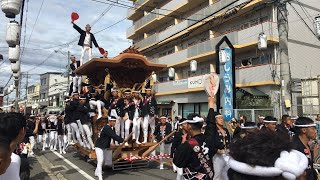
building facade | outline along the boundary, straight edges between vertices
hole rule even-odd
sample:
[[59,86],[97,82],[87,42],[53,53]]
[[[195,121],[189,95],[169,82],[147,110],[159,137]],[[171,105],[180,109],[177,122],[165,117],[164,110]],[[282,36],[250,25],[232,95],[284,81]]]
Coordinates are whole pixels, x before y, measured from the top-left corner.
[[[215,71],[217,62],[215,47],[218,42],[226,35],[235,48],[236,83],[237,103],[237,108],[268,108],[279,107],[280,83],[280,61],[278,57],[279,38],[277,16],[277,5],[263,0],[198,0],[194,1],[186,0],[140,0],[134,3],[135,9],[128,9],[128,19],[133,21],[133,25],[127,29],[127,38],[132,39],[133,43],[150,61],[161,64],[166,64],[176,70],[173,80],[168,77],[168,69],[157,74],[158,82],[155,86],[161,114],[181,115],[185,116],[192,112],[199,113],[205,116],[208,110],[207,103],[207,97],[203,87],[203,76]],[[294,9],[288,3],[289,43],[288,41],[291,73],[292,79],[301,79],[305,69],[301,68],[301,61],[305,66],[312,67],[316,63],[320,54],[320,43],[307,28],[299,18]],[[314,1],[303,1],[304,4],[292,2],[292,6],[294,6],[302,16],[305,9],[310,13],[310,18],[314,18],[320,11],[320,5]],[[262,50],[258,48],[258,37],[262,32],[266,35],[267,47]],[[189,63],[193,60],[197,61],[197,72],[191,72]],[[320,74],[320,68],[313,68],[312,76]],[[294,95],[292,103],[296,103],[302,92]],[[244,97],[253,97],[254,100],[246,102]],[[310,20],[309,25],[313,25]]]
[[26,104],[27,112],[31,113],[32,114],[37,114],[38,112],[39,106],[40,90],[40,84],[34,84],[36,85],[32,85],[27,88],[27,100]]
[[41,111],[42,112],[46,112],[50,110],[55,111],[57,111],[62,110],[64,101],[63,102],[63,97],[67,94],[68,82],[67,78],[62,75],[61,73],[53,72],[50,72],[40,75],[40,94],[39,103]]

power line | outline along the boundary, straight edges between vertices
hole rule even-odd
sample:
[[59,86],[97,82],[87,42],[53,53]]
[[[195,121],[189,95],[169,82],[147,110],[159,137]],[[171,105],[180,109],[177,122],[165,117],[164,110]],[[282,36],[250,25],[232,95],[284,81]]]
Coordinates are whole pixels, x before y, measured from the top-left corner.
[[313,21],[310,15],[306,9],[304,8],[299,0],[296,0],[298,5],[299,5],[308,19],[310,20],[311,24],[313,24]]
[[292,2],[288,2],[293,9],[294,9],[295,13],[299,16],[300,20],[302,20],[302,21],[307,27],[314,36],[318,39],[317,35],[315,33],[309,26],[299,13],[291,3]]
[[13,75],[12,73],[8,81],[4,87],[5,88],[6,88],[13,76]]
[[[29,0],[27,0],[26,7],[26,15],[24,29],[24,35],[23,46],[22,51],[20,55],[20,60],[22,56],[23,55],[25,46],[26,38],[26,29],[28,28],[26,28],[28,17],[28,8]],[[21,18],[22,20],[22,17]],[[22,24],[21,25],[22,27]]]
[[29,72],[34,70],[43,64],[48,60],[51,58],[52,54],[54,54],[54,50],[53,52],[49,54],[47,58],[38,64],[36,65],[32,68],[31,68],[27,71],[25,72]]
[[110,28],[118,24],[127,19],[126,17],[116,22],[109,26],[94,33],[95,34],[97,34],[103,31],[105,31],[105,30]]
[[106,13],[110,11],[113,6],[114,5],[109,5],[101,14],[95,21],[91,23],[92,28]]
[[[127,9],[135,9],[133,10],[144,11],[140,9],[139,9],[135,7],[133,7],[128,5],[113,1],[109,0],[107,0],[108,2],[105,2],[97,0],[90,0],[92,1],[105,4],[113,4],[115,6]],[[166,17],[177,18],[185,20],[194,21],[198,22],[198,20],[186,18],[176,16],[168,15],[160,13],[152,12],[152,11],[148,13],[153,14],[164,16]],[[108,3],[109,1],[111,3]]]
[[40,8],[37,15],[35,22],[33,26],[29,37],[26,45],[27,47],[33,34],[34,29],[36,25],[41,11],[44,3],[44,0],[42,0],[42,2],[40,6]]

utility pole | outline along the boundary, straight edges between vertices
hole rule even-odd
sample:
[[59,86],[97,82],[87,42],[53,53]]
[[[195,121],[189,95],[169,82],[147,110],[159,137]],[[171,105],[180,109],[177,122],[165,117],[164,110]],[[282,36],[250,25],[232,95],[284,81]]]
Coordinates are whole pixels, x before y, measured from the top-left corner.
[[282,114],[286,114],[291,115],[291,101],[292,103],[291,96],[291,88],[290,84],[291,82],[290,67],[288,53],[288,21],[287,16],[288,14],[286,6],[286,1],[284,0],[278,0],[277,7],[277,20],[278,24],[279,42],[279,54],[280,64],[281,94],[281,102]]
[[67,83],[68,81],[67,88],[67,95],[69,93],[70,89],[69,90],[70,86],[70,69],[69,64],[70,56],[70,52],[68,49],[68,53],[67,66]]
[[27,112],[27,108],[28,94],[28,73],[27,71],[26,78],[26,94],[25,103],[24,110],[24,114],[25,116]]

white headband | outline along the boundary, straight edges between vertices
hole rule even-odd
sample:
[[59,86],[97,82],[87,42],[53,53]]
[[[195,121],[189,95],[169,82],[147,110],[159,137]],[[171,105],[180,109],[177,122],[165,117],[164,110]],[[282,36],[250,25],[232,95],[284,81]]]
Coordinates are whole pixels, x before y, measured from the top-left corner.
[[187,120],[182,123],[195,123],[204,122],[204,119],[197,116],[195,117],[191,120]]
[[241,126],[241,129],[252,129],[259,128],[256,126],[250,126],[244,127],[246,126]]
[[255,165],[251,165],[241,162],[234,160],[231,156],[228,162],[230,167],[230,168],[239,173],[253,176],[264,177],[273,177],[281,175],[286,179],[289,180],[294,180],[298,177],[303,174],[305,170],[308,166],[308,160],[306,156],[300,152],[296,150],[291,150],[290,152],[284,151],[280,152],[280,156],[275,162],[274,167],[268,167]]
[[294,124],[295,127],[303,127],[301,128],[308,127],[316,127],[316,124],[312,124],[302,125],[298,125]]
[[215,118],[223,116],[224,115],[216,115]]
[[278,121],[274,121],[270,120],[271,121],[267,120],[262,120],[266,123],[276,123]]
[[116,121],[116,119],[111,117],[108,117],[108,120],[111,121]]

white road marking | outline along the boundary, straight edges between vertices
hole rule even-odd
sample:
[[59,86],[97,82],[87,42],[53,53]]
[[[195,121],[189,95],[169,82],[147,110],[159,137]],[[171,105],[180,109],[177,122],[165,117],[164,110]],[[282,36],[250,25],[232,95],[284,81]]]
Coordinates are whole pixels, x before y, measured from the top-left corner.
[[77,166],[70,161],[68,160],[57,152],[56,151],[52,151],[54,154],[60,158],[69,165],[76,170],[82,175],[89,180],[94,180],[96,179],[92,177],[88,174],[82,170]]

